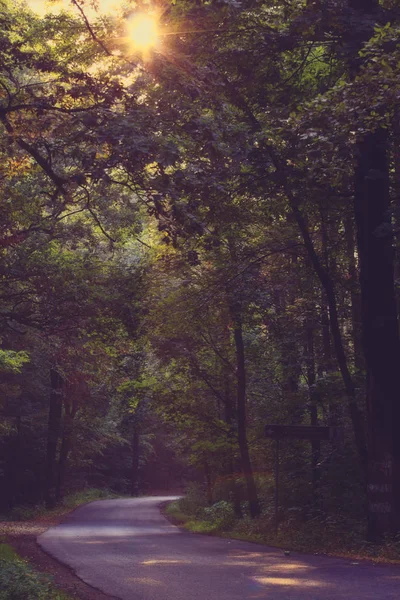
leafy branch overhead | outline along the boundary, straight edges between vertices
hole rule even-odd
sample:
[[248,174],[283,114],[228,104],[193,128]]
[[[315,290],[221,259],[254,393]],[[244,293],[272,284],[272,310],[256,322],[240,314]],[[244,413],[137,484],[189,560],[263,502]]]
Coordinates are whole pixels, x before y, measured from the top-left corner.
[[398,405],[400,346],[398,331],[399,230],[399,13],[392,0],[329,2],[197,2],[177,0],[154,10],[159,39],[144,50],[136,48],[125,26],[140,10],[129,1],[108,15],[89,2],[73,0],[68,10],[39,16],[26,6],[3,0],[0,9],[0,329],[1,409],[5,422],[0,431],[0,483],[7,491],[3,509],[44,499],[50,507],[73,485],[106,485],[130,494],[194,483],[204,504],[223,503],[234,520],[248,515],[259,526],[270,518],[274,495],[273,449],[264,436],[265,424],[341,427],[343,443],[297,442],[283,451],[281,507],[276,519],[291,523],[292,507],[306,528],[316,517],[363,520],[368,505],[368,538],[375,542],[398,532],[400,520]]

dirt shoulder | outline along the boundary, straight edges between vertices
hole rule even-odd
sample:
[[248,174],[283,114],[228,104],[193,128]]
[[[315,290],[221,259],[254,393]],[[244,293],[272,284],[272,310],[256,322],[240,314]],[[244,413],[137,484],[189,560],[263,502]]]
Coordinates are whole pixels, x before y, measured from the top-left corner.
[[115,600],[115,597],[109,596],[85,583],[68,567],[62,564],[41,549],[36,540],[38,536],[44,532],[50,527],[57,525],[66,518],[70,511],[67,511],[60,515],[39,517],[31,521],[14,521],[0,522],[0,535],[6,537],[6,541],[14,548],[19,555],[28,561],[37,570],[51,576],[55,586],[73,598],[79,600]]

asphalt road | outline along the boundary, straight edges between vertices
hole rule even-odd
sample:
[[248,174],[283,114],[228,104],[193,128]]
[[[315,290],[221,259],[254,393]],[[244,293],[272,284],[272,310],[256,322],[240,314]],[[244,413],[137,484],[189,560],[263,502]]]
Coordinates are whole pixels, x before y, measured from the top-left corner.
[[46,551],[71,567],[81,579],[106,593],[124,600],[248,600],[253,599],[276,600],[400,600],[400,567],[376,566],[367,563],[353,564],[350,560],[304,555],[294,552],[287,558],[282,551],[254,544],[187,533],[172,525],[159,513],[158,505],[169,497],[148,497],[146,498],[96,501],[77,509],[61,524],[48,530],[38,538],[38,542]]

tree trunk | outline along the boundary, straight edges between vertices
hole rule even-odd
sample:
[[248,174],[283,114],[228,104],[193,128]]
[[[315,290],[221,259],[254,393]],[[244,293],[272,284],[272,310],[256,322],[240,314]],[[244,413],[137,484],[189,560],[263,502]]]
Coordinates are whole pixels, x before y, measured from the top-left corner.
[[344,223],[348,263],[348,270],[350,285],[351,314],[352,316],[352,331],[353,347],[354,365],[357,372],[363,371],[365,367],[364,360],[362,343],[361,322],[361,299],[358,287],[358,277],[355,258],[355,245],[353,221],[350,215],[347,215]]
[[235,514],[237,518],[242,518],[243,515],[241,507],[239,491],[235,479],[235,453],[234,449],[236,445],[236,439],[234,427],[234,410],[230,388],[230,373],[227,372],[225,366],[224,381],[225,386],[224,393],[225,400],[224,404],[225,408],[225,421],[229,428],[228,435],[230,446],[230,455],[228,459],[228,464],[227,473],[230,482],[229,486],[234,506]]
[[209,464],[207,460],[205,458],[204,463],[204,470],[206,485],[207,502],[210,507],[213,503],[213,489],[211,476]]
[[63,496],[65,479],[68,457],[72,444],[72,439],[74,419],[77,411],[77,408],[72,408],[69,402],[64,402],[64,412],[63,427],[59,457],[56,491],[56,498],[57,502],[61,500]]
[[303,238],[305,246],[312,264],[325,292],[328,306],[330,327],[337,361],[344,385],[347,398],[349,412],[353,428],[360,466],[365,482],[367,479],[367,472],[368,464],[367,447],[363,416],[357,404],[356,394],[353,382],[348,366],[340,329],[335,292],[333,283],[328,273],[321,263],[317,254],[304,218],[296,200],[290,193],[289,200]]
[[243,473],[245,477],[251,517],[254,518],[260,514],[259,502],[250,459],[247,437],[246,396],[246,376],[245,357],[240,307],[238,303],[235,305],[231,305],[231,315],[234,322],[234,338],[236,351],[237,369],[237,410],[238,432],[238,439]]
[[[242,303],[240,297],[235,296],[235,291],[231,289],[227,285],[227,301],[230,317],[233,323],[236,361],[237,402],[236,407],[238,440],[242,471],[245,478],[250,512],[251,517],[254,518],[260,514],[260,509],[257,491],[254,479],[248,446],[247,433],[246,394],[246,375],[245,354],[243,336],[242,313]],[[237,268],[237,255],[234,241],[232,238],[228,240],[230,255],[233,265]]]
[[[311,323],[306,323],[306,362],[310,404],[310,420],[311,426],[318,426],[317,394],[315,390],[316,377],[315,370],[314,330]],[[319,491],[320,473],[319,464],[321,451],[320,440],[312,440],[311,445],[311,460],[312,482],[312,487],[314,503],[317,506],[319,502]]]
[[396,123],[394,128],[395,146],[393,153],[394,179],[393,184],[395,199],[395,204],[393,212],[393,218],[396,235],[394,249],[395,253],[394,262],[394,273],[396,288],[396,297],[397,313],[399,318],[400,312],[400,292],[398,287],[400,280],[400,198],[400,147],[399,143],[400,137],[400,114],[395,115]]
[[132,453],[131,476],[131,496],[136,498],[139,494],[139,459],[140,437],[139,425],[137,421],[137,417],[135,414],[133,422],[132,443]]
[[369,134],[358,144],[358,162],[355,174],[355,212],[359,253],[362,317],[362,328],[367,377],[367,395],[369,454],[368,485],[368,535],[370,540],[379,540],[386,534],[396,532],[400,524],[400,445],[399,441],[400,349],[394,281],[393,251],[391,222],[389,210],[389,175],[387,155],[387,134],[383,129]]
[[63,395],[63,378],[54,367],[50,369],[50,383],[51,387],[50,394],[50,399],[48,425],[47,444],[45,470],[45,488],[44,493],[46,508],[52,508],[56,505],[55,490],[56,464],[57,454],[57,449],[61,426]]

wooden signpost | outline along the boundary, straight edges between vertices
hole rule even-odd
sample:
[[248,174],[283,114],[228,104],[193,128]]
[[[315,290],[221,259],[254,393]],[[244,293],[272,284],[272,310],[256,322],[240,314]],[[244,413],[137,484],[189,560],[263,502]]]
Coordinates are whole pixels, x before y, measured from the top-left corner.
[[279,519],[278,513],[279,509],[279,460],[280,440],[285,439],[293,439],[313,441],[329,441],[334,442],[339,440],[341,436],[341,429],[337,427],[327,427],[295,425],[265,425],[265,437],[276,441],[275,448],[275,525],[277,530]]

